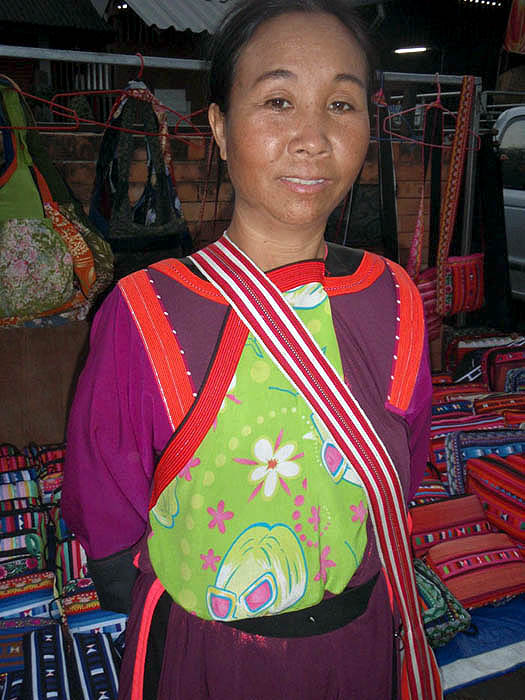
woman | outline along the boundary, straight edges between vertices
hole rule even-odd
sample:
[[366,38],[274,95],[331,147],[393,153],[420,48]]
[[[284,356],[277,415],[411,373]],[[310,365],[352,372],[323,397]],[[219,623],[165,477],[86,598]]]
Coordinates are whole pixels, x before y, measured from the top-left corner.
[[[328,217],[354,182],[369,145],[366,42],[345,0],[247,0],[234,8],[217,34],[211,66],[209,120],[236,194],[232,221],[219,246],[185,261],[170,260],[123,279],[105,302],[93,325],[90,356],[80,380],[70,420],[63,504],[65,518],[86,549],[102,603],[111,609],[123,608],[134,578],[131,559],[140,572],[134,584],[119,698],[244,698],[268,700],[278,697],[375,700],[396,697],[400,682],[398,630],[409,583],[402,570],[392,604],[371,521],[381,520],[382,497],[367,475],[377,470],[371,450],[384,451],[387,477],[407,500],[420,480],[428,445],[430,385],[420,301],[402,269],[372,254],[325,244],[323,234]],[[244,317],[234,284],[248,284],[246,313],[260,302],[307,375],[314,364],[332,375],[343,402],[325,405],[295,378],[295,369],[280,366],[262,329]],[[367,434],[350,441],[334,435],[333,414],[346,426],[354,396],[367,418],[358,418]],[[406,686],[408,697],[439,698],[439,685],[424,667]],[[403,555],[381,522],[376,529],[388,571]],[[241,271],[219,280],[237,257],[256,279],[253,285]],[[403,505],[386,507],[386,521],[396,519]],[[420,637],[417,665],[428,652]],[[269,278],[272,284],[268,302],[262,292]]]

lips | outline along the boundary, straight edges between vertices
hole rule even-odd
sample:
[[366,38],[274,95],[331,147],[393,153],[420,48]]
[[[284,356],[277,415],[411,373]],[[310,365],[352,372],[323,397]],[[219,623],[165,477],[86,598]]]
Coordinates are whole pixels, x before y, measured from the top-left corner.
[[287,176],[282,178],[284,180],[291,183],[301,185],[305,185],[305,186],[321,184],[326,181],[325,178],[312,178],[290,177]]

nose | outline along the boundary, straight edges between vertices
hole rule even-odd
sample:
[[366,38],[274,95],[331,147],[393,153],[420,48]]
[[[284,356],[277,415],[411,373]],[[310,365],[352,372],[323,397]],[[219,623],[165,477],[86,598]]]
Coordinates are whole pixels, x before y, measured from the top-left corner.
[[302,117],[299,114],[292,137],[289,143],[289,149],[294,155],[307,156],[320,156],[328,154],[330,150],[330,141],[326,122],[324,116],[315,112],[310,111]]

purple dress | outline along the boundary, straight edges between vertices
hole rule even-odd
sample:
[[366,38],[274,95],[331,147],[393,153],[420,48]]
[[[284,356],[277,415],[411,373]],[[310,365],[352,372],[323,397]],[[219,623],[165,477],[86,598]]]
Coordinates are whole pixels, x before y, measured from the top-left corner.
[[[245,632],[219,622],[199,619],[171,601],[163,605],[150,629],[144,630],[143,611],[156,577],[149,561],[145,541],[152,476],[158,457],[170,439],[172,431],[154,373],[136,324],[118,287],[107,298],[93,323],[90,354],[79,382],[70,418],[63,501],[64,517],[85,548],[101,600],[114,609],[125,608],[125,595],[136,575],[129,562],[140,552],[126,639],[126,651],[120,681],[120,699],[133,698],[134,666],[136,652],[146,645],[148,663],[142,679],[144,691],[139,697],[155,698],[272,699],[276,697],[376,700],[395,696],[397,659],[394,630],[398,623],[397,611],[392,609],[370,524],[364,558],[348,585],[353,589],[380,573],[363,615],[336,630],[307,637],[271,637]],[[393,357],[411,350],[398,344],[396,320],[398,300],[393,277],[386,265],[381,265],[380,274],[370,275],[370,255],[329,244],[324,273],[345,377],[351,378],[352,391],[388,449],[397,468],[408,501],[420,482],[428,452],[431,386],[426,346],[419,356],[410,356],[410,371],[414,378],[402,407],[389,403],[393,373]],[[197,393],[205,379],[228,308],[205,291],[211,288],[191,266],[182,284],[154,270],[149,273],[175,326]],[[308,282],[318,261],[287,266],[290,275],[300,284]],[[402,309],[409,318],[413,309]]]

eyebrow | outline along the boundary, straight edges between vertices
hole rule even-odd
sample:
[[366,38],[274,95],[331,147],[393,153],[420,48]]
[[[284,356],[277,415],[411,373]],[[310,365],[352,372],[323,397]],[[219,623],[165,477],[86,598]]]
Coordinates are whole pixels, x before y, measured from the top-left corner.
[[[264,81],[275,79],[297,79],[296,74],[289,70],[285,69],[273,69],[265,72],[258,76],[254,82],[253,87]],[[352,73],[340,73],[335,76],[335,82],[350,82],[356,84],[361,88],[366,89],[366,85],[359,77]]]

